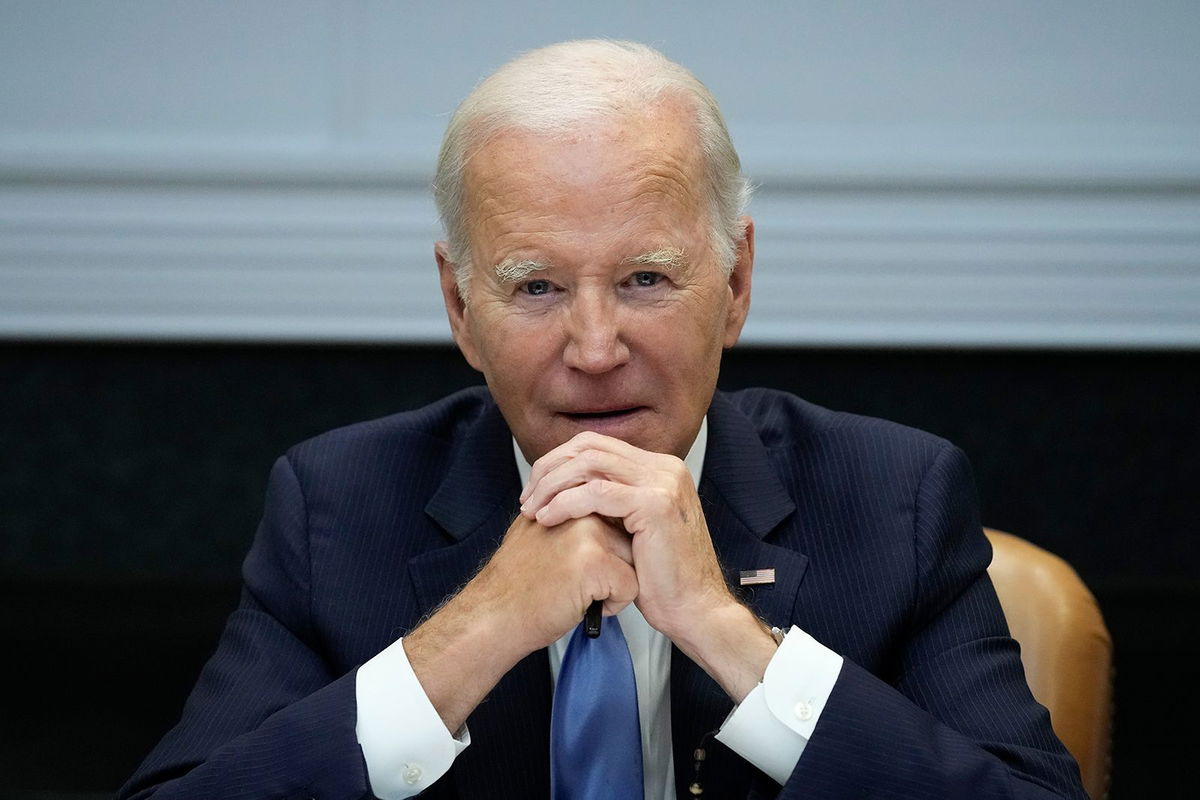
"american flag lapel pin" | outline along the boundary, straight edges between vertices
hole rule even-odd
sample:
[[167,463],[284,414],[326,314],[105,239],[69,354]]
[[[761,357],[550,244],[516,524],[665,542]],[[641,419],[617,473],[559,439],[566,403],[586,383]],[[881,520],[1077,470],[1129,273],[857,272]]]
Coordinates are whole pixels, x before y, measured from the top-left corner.
[[772,585],[775,581],[775,568],[766,568],[764,569],[742,570],[739,576],[739,586]]

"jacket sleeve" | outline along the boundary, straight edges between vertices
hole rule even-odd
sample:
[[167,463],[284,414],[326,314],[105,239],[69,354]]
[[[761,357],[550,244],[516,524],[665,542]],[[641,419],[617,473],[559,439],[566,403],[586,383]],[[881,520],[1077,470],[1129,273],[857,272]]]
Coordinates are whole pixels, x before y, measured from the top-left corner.
[[945,446],[922,478],[915,500],[913,539],[917,604],[913,610],[895,675],[883,680],[847,659],[806,749],[778,796],[782,798],[967,798],[977,800],[1008,798],[1085,798],[1076,764],[1052,732],[1048,712],[1033,699],[1026,684],[1017,644],[1009,637],[1006,623],[986,571],[992,554],[977,517],[972,477],[966,457],[956,448]]
[[309,614],[310,566],[305,501],[295,473],[286,457],[277,460],[270,477],[263,519],[243,567],[244,588],[239,606],[228,620],[217,650],[205,667],[185,706],[181,720],[156,747],[118,794],[118,798],[371,798],[364,761],[356,737],[355,670],[336,676],[319,650]]

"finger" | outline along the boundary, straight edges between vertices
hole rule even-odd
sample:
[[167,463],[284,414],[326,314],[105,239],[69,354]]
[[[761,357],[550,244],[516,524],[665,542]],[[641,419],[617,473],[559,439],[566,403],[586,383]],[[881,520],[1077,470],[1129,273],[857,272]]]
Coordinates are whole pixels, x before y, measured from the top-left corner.
[[621,528],[606,521],[605,525],[606,529],[605,540],[610,552],[615,555],[628,565],[633,566],[632,537]]
[[571,519],[580,519],[593,514],[621,519],[646,506],[646,491],[640,487],[633,487],[612,481],[597,479],[567,489],[557,494],[534,515],[537,521],[548,528]]
[[579,564],[581,572],[584,608],[589,607],[594,600],[604,605],[603,613],[610,615],[618,612],[638,596],[638,585],[633,563],[631,538],[616,526],[598,516],[590,516],[555,529],[548,529],[553,534],[578,537],[584,540],[578,544],[587,552],[584,561]]
[[637,599],[639,592],[639,586],[635,570],[628,564],[614,560],[609,566],[607,573],[608,583],[605,597],[599,599],[603,602],[603,616],[612,616],[617,614],[625,607]]
[[536,484],[530,482],[521,510],[530,518],[560,492],[596,479],[608,480],[629,485],[646,483],[653,473],[644,463],[639,463],[607,451],[588,449],[543,474]]
[[575,521],[567,520],[571,524],[558,527],[545,526],[535,523],[552,534],[590,538],[596,546],[593,551],[600,557],[614,555],[628,565],[633,565],[632,540],[619,523],[597,515],[588,515]]
[[585,442],[593,439],[591,432],[585,431],[575,436],[544,454],[531,465],[531,475],[528,483],[522,492],[520,499],[523,503],[533,488],[545,473],[571,460],[577,453],[587,448]]
[[639,455],[652,455],[644,451],[616,438],[590,431],[584,431],[576,435],[566,442],[546,453],[532,465],[530,481],[520,497],[523,503],[533,488],[547,472],[574,458],[581,452],[591,449],[603,451],[633,459],[638,459]]
[[602,614],[609,616],[619,613],[621,609],[637,599],[638,592],[637,573],[631,566],[613,555],[610,555],[596,565],[596,569],[583,586],[583,598],[586,603],[581,613],[581,619],[593,602],[602,603]]
[[625,531],[620,521],[598,515],[586,515],[577,519],[567,519],[555,526],[547,526],[535,521],[527,523],[537,526],[553,535],[574,536],[588,538],[596,545],[594,552],[605,555],[615,555],[627,564],[633,565],[632,539]]

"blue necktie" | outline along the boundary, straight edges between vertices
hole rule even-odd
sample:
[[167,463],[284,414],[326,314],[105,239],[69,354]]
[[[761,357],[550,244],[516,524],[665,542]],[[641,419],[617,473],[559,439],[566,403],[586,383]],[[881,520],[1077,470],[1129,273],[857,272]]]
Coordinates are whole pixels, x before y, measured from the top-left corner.
[[631,655],[616,616],[605,619],[598,638],[586,637],[583,622],[574,631],[563,658],[555,690],[551,726],[551,800],[643,800],[643,768],[636,688]]

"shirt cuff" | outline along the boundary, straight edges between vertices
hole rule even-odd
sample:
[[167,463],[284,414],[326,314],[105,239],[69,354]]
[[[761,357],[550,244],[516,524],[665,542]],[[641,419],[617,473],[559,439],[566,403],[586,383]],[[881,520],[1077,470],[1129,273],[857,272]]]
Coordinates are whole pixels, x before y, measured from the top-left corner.
[[357,711],[356,735],[365,760],[371,790],[381,800],[400,800],[424,791],[448,771],[456,756],[470,744],[470,736],[465,724],[456,737],[451,735],[422,688],[407,658],[400,639],[359,667],[355,683]]
[[794,625],[768,664],[763,679],[730,714],[715,737],[781,785],[786,782],[803,752],[827,703],[842,667],[843,658]]

